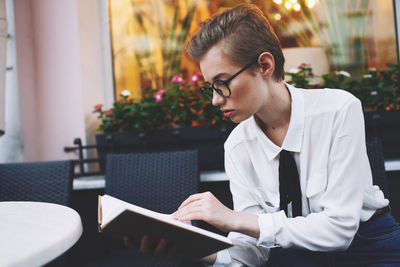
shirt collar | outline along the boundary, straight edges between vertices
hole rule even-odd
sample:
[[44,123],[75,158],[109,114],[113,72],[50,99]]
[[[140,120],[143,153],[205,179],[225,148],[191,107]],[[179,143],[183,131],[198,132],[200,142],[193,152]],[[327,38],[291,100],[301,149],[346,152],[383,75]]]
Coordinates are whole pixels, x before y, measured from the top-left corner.
[[271,160],[277,156],[281,151],[282,149],[293,152],[300,152],[302,144],[304,128],[304,101],[303,94],[290,84],[284,83],[288,89],[291,96],[291,110],[290,121],[287,133],[285,137],[283,142],[282,147],[275,145],[263,132],[258,126],[255,120],[254,115],[251,119],[251,123],[258,135],[262,147],[263,147],[267,154],[268,159]]

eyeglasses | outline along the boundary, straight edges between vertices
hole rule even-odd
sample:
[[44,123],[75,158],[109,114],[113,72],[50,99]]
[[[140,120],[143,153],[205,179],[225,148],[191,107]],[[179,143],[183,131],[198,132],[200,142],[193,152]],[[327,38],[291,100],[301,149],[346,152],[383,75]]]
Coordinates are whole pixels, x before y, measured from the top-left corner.
[[227,98],[231,96],[231,91],[228,85],[232,80],[242,72],[258,61],[258,57],[245,66],[236,73],[226,80],[216,80],[212,83],[208,83],[200,88],[202,94],[206,97],[211,101],[212,101],[213,95],[213,91],[214,91],[218,94],[224,98]]

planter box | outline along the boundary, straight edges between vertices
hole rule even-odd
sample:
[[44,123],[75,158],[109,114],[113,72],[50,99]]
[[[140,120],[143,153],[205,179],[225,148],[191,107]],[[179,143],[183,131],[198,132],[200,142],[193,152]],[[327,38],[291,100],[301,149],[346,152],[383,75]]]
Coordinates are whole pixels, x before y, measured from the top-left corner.
[[[236,124],[232,124],[226,127],[216,126],[207,126],[176,128],[156,130],[145,133],[120,133],[100,134],[96,136],[99,157],[101,161],[100,165],[101,171],[105,171],[105,158],[107,153],[157,152],[162,151],[187,150],[194,149],[199,150],[199,158],[200,170],[224,170],[224,151],[223,144]],[[388,111],[384,112],[364,112],[367,139],[377,136],[382,140],[385,158],[400,158],[400,111]]]
[[155,152],[181,150],[199,150],[199,164],[200,170],[223,170],[224,166],[224,151],[223,144],[230,133],[236,125],[233,124],[226,127],[214,126],[206,126],[192,127],[176,128],[156,130],[145,133],[118,133],[102,134],[96,135],[96,141],[98,149],[98,154],[101,161],[100,166],[101,170],[105,171],[105,159],[107,153],[122,153],[145,152]]
[[382,140],[384,153],[385,158],[400,158],[400,110],[394,110],[392,111],[386,111],[366,112],[364,113],[366,133],[366,138],[370,139],[376,136]]

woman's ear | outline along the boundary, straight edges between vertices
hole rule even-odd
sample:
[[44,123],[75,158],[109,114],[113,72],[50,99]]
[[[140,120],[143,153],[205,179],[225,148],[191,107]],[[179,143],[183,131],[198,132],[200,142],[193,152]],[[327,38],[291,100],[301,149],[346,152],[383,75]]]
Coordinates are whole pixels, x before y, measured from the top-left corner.
[[259,55],[258,62],[261,75],[268,77],[270,77],[273,75],[275,67],[275,62],[274,58],[272,54],[268,52],[264,52]]

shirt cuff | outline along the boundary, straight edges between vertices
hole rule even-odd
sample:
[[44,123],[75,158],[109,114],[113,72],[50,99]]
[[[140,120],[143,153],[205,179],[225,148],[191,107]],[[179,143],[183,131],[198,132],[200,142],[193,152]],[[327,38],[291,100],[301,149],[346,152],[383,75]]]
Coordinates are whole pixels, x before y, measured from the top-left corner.
[[229,252],[228,249],[227,249],[217,252],[217,254],[216,259],[213,265],[210,265],[216,267],[222,266],[226,266],[230,265],[231,261],[231,257]]
[[262,213],[264,214],[258,214],[258,222],[260,233],[260,235],[257,244],[258,246],[268,248],[276,247],[275,240],[274,229],[274,225],[273,221],[272,214],[266,213]]

